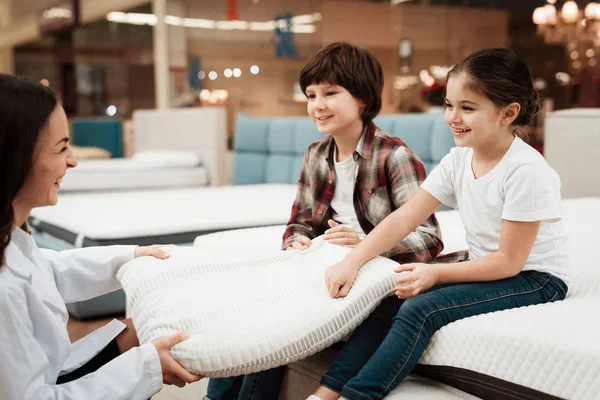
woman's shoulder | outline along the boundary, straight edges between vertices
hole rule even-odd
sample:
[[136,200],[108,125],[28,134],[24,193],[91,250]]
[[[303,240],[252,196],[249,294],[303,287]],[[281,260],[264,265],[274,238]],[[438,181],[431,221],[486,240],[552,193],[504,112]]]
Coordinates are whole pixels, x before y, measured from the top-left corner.
[[7,313],[12,315],[12,311],[21,310],[27,307],[27,298],[26,294],[30,285],[26,277],[15,274],[15,268],[10,267],[6,264],[3,264],[0,268],[0,310],[1,318],[5,317]]
[[16,243],[14,236],[9,243],[5,250],[5,261],[0,270],[0,287],[3,287],[16,284],[20,286],[24,283],[31,284],[31,261],[25,256],[23,248]]

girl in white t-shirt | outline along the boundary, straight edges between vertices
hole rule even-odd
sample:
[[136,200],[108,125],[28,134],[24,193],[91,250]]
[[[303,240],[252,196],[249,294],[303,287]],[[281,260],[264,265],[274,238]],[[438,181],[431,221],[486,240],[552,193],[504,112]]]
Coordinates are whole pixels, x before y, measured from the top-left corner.
[[315,396],[323,400],[340,398],[362,400],[383,398],[409,374],[420,358],[434,332],[453,321],[480,314],[565,299],[569,281],[566,231],[561,220],[560,179],[539,153],[519,138],[519,128],[529,125],[537,110],[537,97],[528,68],[521,57],[508,49],[485,49],[474,53],[455,66],[448,74],[445,118],[453,133],[457,145],[423,183],[419,192],[403,206],[388,216],[342,261],[328,268],[325,274],[330,295],[337,298],[341,287],[353,281],[362,265],[399,242],[443,203],[458,209],[465,228],[470,255],[469,261],[447,264],[403,264],[395,270],[400,274],[396,295],[384,301],[370,317],[355,332],[323,378]]

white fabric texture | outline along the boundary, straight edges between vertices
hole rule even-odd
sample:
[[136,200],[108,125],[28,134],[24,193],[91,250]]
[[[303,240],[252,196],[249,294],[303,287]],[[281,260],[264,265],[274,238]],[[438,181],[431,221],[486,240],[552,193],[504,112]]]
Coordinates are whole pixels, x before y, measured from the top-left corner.
[[[572,279],[566,301],[504,311],[460,320],[443,328],[434,335],[420,362],[428,365],[457,367],[477,372],[567,399],[600,399],[600,343],[598,339],[600,323],[595,316],[600,308],[600,265],[597,254],[598,230],[600,223],[600,198],[563,199],[561,214],[567,230]],[[193,245],[205,254],[210,254],[211,249],[222,254],[233,248],[241,253],[250,252],[265,254],[280,245],[280,235],[285,228],[268,227],[217,233],[198,237]],[[465,248],[467,244],[465,231],[457,211],[436,212],[445,246],[444,252],[451,252]]]
[[[133,112],[133,120],[129,130],[131,134],[129,137],[135,154],[150,151],[175,151],[192,152],[199,156],[208,173],[210,184],[214,186],[219,186],[227,184],[227,160],[228,156],[227,145],[227,111],[225,107],[214,107],[174,108],[138,110]],[[125,138],[128,137],[126,128]]]
[[183,366],[194,372],[211,377],[220,377],[252,373],[292,362],[313,354],[333,344],[356,328],[380,302],[395,290],[397,274],[393,270],[398,264],[388,259],[379,257],[366,264],[361,270],[348,296],[341,299],[330,299],[325,285],[324,270],[344,257],[351,249],[329,244],[317,238],[307,251],[280,251],[273,256],[241,261],[245,254],[240,254],[222,263],[223,255],[212,257],[189,248],[172,248],[169,261],[150,258],[137,259],[124,265],[117,275],[127,295],[129,309],[141,344],[181,331],[189,333],[191,339],[172,348],[172,354]]
[[201,158],[196,154],[190,152],[178,151],[144,151],[135,153],[131,158],[134,161],[143,164],[161,167],[193,167],[201,164]]
[[288,222],[291,205],[296,197],[297,185],[289,185],[266,184],[264,185],[245,185],[222,187],[213,187],[101,193],[82,193],[61,195],[57,205],[53,207],[36,208],[32,211],[33,227],[38,222],[44,222],[94,240],[155,236],[207,230],[220,230],[280,224]]
[[[600,218],[600,198],[564,199],[562,213],[569,239],[569,252],[571,257],[572,281],[566,301],[535,306],[525,307],[472,317],[445,326],[433,336],[427,349],[420,361],[422,364],[462,368],[498,378],[562,398],[589,400],[600,398],[600,343],[598,339],[600,324],[597,315],[600,305],[600,266],[597,253]],[[447,225],[442,228],[443,236],[460,235],[460,227]]]
[[358,170],[358,165],[352,156],[345,160],[338,162],[334,161],[336,178],[334,195],[331,202],[331,206],[333,211],[332,219],[342,224],[350,226],[358,235],[362,239],[366,236],[361,227],[356,214],[353,200],[355,183]]
[[266,227],[237,229],[218,232],[199,236],[195,239],[193,244],[196,249],[204,254],[226,254],[233,249],[249,258],[268,256],[272,255],[281,249],[283,236],[287,225],[276,225]]
[[[250,258],[255,257],[268,256],[281,249],[283,235],[287,225],[276,225],[265,227],[238,229],[219,232],[198,236],[194,241],[194,247],[204,254],[227,254],[232,249]],[[444,248],[441,254],[447,254],[466,249],[465,238],[465,232],[458,213],[454,211],[444,211],[435,213],[442,232]]]
[[415,374],[411,374],[403,380],[401,384],[384,399],[387,400],[408,400],[412,399],[425,400],[478,400],[479,398],[470,394],[444,384]]
[[562,181],[561,191],[563,198],[594,197],[600,196],[600,185],[590,180],[590,176],[596,179],[600,166],[600,135],[598,131],[600,124],[600,108],[588,108],[574,109],[570,108],[555,111],[548,113],[544,123],[544,156],[550,166],[557,171]]
[[498,251],[503,220],[520,221],[542,221],[534,245],[523,270],[536,270],[553,274],[569,284],[569,265],[566,229],[561,219],[560,186],[560,179],[538,152],[519,138],[515,138],[505,155],[493,169],[483,176],[475,179],[472,169],[473,152],[471,148],[453,148],[427,178],[421,187],[443,203],[452,207],[457,208],[467,233],[466,239],[471,259],[482,257]]
[[68,170],[64,177],[60,188],[61,192],[73,192],[111,190],[128,190],[144,188],[165,188],[184,187],[205,186],[209,184],[208,172],[205,167],[198,165],[163,165],[130,159],[103,159],[99,160],[82,160],[76,168]]

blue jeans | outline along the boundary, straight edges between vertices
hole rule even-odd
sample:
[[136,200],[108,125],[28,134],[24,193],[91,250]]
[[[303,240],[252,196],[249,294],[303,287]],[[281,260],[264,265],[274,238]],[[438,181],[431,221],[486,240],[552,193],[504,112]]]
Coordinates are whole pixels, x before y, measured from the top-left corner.
[[322,385],[338,393],[343,397],[350,400],[367,400],[382,399],[400,384],[415,366],[424,352],[432,335],[440,328],[454,321],[476,315],[518,307],[550,302],[564,299],[568,289],[563,281],[548,274],[532,271],[525,271],[514,277],[492,282],[485,282],[439,285],[411,299],[401,300],[394,296],[386,299],[378,307],[353,334],[320,382]]
[[279,367],[273,369],[243,376],[238,376],[234,377],[210,379],[206,398],[210,400],[276,400],[279,394],[283,378],[285,367]]

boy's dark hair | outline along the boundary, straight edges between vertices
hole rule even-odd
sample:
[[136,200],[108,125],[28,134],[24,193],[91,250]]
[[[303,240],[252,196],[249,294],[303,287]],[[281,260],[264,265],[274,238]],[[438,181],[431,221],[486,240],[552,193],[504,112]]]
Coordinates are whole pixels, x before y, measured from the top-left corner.
[[353,97],[362,101],[365,105],[362,115],[362,120],[365,125],[369,124],[380,112],[382,103],[381,99],[384,81],[382,66],[376,58],[366,49],[343,42],[335,42],[324,47],[314,54],[302,70],[299,81],[302,90],[305,95],[308,85],[319,84],[325,82],[343,87],[351,93]]
[[516,126],[529,126],[538,111],[538,96],[534,88],[531,74],[523,58],[513,51],[505,48],[491,48],[477,51],[455,65],[448,73],[448,78],[464,73],[472,89],[484,95],[500,107],[504,107],[511,103],[516,102],[520,104],[521,108],[519,115],[512,124]]

